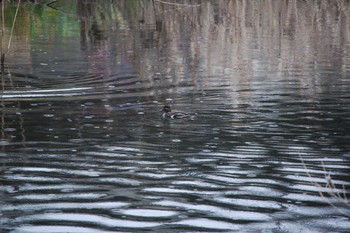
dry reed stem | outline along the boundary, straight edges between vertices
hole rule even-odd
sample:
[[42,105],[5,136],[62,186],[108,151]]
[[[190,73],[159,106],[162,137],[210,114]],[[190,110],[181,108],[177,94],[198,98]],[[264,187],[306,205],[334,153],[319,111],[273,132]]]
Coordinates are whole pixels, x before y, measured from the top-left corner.
[[[346,206],[350,208],[350,204],[348,201],[346,194],[345,186],[343,184],[342,186],[342,190],[343,194],[342,196],[338,190],[339,190],[335,185],[332,180],[331,176],[326,170],[323,162],[322,161],[323,170],[325,173],[325,180],[327,181],[326,186],[323,186],[316,182],[311,182],[312,184],[321,189],[324,188],[331,189],[328,193],[331,197],[335,198],[338,202],[342,203]],[[327,203],[328,204],[334,208],[343,215],[349,217],[350,219],[350,215],[342,211],[336,206],[325,196],[321,190],[318,191],[320,197],[322,197]],[[303,167],[306,171],[307,176],[312,179],[313,178],[309,172],[308,170],[309,170],[304,161],[301,155],[299,154],[300,159],[303,166]]]
[[3,0],[2,3],[2,28],[1,33],[2,37],[1,48],[1,69],[3,72],[5,60],[5,51],[4,53],[5,46],[5,1]]
[[173,3],[165,1],[159,0],[154,0],[154,1],[165,4],[177,6],[186,7],[197,7],[203,5],[201,4],[187,4]]
[[21,0],[19,0],[17,6],[14,18],[11,29],[9,40],[7,49],[9,49],[6,51],[9,51],[11,44],[12,38],[14,27],[16,20],[19,9],[20,4]]

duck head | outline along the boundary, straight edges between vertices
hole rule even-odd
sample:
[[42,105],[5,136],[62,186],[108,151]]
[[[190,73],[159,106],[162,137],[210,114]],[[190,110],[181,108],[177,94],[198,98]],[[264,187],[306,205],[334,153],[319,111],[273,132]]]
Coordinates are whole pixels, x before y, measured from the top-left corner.
[[161,111],[166,113],[171,112],[171,107],[169,105],[165,105],[162,109]]

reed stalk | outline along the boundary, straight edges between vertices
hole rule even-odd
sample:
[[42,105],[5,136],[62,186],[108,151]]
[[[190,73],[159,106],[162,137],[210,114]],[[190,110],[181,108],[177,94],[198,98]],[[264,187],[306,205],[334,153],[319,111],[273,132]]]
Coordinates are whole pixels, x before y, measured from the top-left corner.
[[200,4],[192,4],[180,3],[176,3],[160,0],[153,0],[156,2],[169,5],[184,7],[198,7],[202,5]]
[[[334,204],[331,201],[321,190],[324,189],[328,189],[327,193],[330,197],[335,199],[339,203],[343,204],[345,207],[350,208],[350,203],[346,195],[346,190],[344,185],[343,184],[342,189],[337,188],[335,185],[330,174],[326,171],[324,163],[322,161],[324,176],[326,183],[324,186],[316,182],[311,182],[315,187],[319,188],[318,193],[320,197],[324,199],[327,203],[338,211],[338,212],[347,217],[350,218],[350,214],[348,214],[344,212]],[[301,161],[302,165],[306,172],[306,174],[309,178],[313,179],[313,176],[309,173],[309,169],[306,165],[301,155],[299,153],[299,157]]]
[[1,46],[1,68],[2,74],[4,70],[5,58],[5,0],[3,0],[2,3],[2,28],[1,33],[2,37]]
[[7,49],[5,45],[6,43],[5,22],[5,0],[1,1],[1,8],[2,16],[1,21],[2,25],[1,34],[1,62],[0,60],[1,66],[1,72],[4,73],[5,61],[5,55],[9,50],[11,46],[11,44],[13,32],[17,17],[21,0],[18,1],[14,18],[12,24],[11,30],[10,32],[9,39],[7,47]]
[[15,14],[11,29],[9,40],[8,44],[7,51],[9,51],[11,44],[13,32],[17,17],[21,0],[19,0],[17,5]]

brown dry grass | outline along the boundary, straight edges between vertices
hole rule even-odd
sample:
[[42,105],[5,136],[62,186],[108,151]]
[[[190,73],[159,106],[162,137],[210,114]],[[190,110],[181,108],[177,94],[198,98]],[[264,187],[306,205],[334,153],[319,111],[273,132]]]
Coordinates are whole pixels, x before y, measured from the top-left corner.
[[[346,193],[346,189],[344,185],[340,188],[335,185],[331,176],[330,172],[326,172],[325,166],[323,162],[321,162],[323,168],[325,183],[325,185],[321,185],[321,184],[316,182],[312,182],[313,185],[319,188],[318,192],[320,197],[321,197],[330,205],[343,215],[350,218],[350,215],[341,210],[339,207],[332,202],[332,199],[336,200],[339,204],[344,205],[345,207],[350,209],[350,203],[347,197]],[[306,170],[306,173],[309,178],[315,178],[309,173],[309,169],[305,163],[304,160],[300,154],[299,155],[300,159],[304,169]],[[324,189],[328,190],[327,192],[323,192],[320,190]]]

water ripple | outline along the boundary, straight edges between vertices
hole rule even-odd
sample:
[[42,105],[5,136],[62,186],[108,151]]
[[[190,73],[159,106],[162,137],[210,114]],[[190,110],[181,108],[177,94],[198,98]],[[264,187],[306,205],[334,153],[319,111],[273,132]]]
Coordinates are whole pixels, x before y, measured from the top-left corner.
[[63,222],[76,222],[94,224],[99,225],[103,225],[107,227],[115,227],[122,226],[125,228],[131,228],[135,229],[140,228],[148,228],[155,227],[160,225],[160,223],[149,221],[150,222],[142,221],[135,221],[119,219],[105,217],[96,215],[88,214],[80,214],[58,213],[48,213],[46,214],[41,214],[22,217],[17,218],[15,221],[23,222],[42,221],[49,221],[51,220]]

